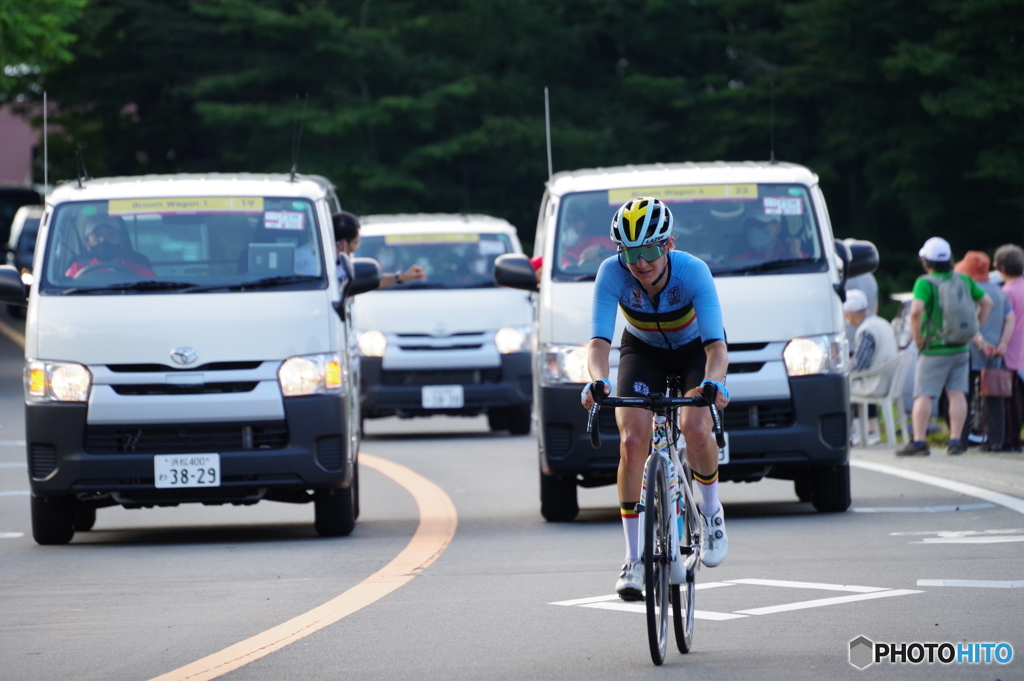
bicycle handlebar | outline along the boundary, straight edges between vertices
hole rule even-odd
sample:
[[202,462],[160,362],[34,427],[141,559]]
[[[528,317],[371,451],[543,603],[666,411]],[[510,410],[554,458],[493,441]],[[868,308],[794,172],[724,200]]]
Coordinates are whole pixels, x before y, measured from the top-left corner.
[[645,397],[617,397],[594,394],[595,405],[590,409],[587,425],[587,430],[590,434],[591,444],[595,449],[600,448],[601,443],[599,428],[595,422],[596,416],[602,405],[645,408],[655,412],[676,407],[709,407],[711,413],[716,444],[720,448],[725,446],[725,440],[720,415],[714,403],[717,396],[717,387],[709,382],[704,384],[704,394],[691,397],[667,397],[658,393],[653,393]]

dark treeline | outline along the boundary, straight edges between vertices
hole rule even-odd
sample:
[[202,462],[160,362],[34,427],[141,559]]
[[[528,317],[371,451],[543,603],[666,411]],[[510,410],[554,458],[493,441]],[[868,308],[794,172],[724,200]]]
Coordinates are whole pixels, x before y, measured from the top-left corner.
[[61,107],[62,137],[51,144],[51,178],[75,177],[73,145],[81,144],[91,175],[189,171],[288,171],[296,118],[305,105],[299,171],[326,175],[336,183],[346,208],[359,212],[483,212],[508,218],[529,245],[546,174],[543,86],[551,90],[554,170],[648,162],[769,159],[774,118],[775,157],[807,165],[821,176],[837,235],[871,239],[881,248],[883,291],[907,287],[917,273],[916,251],[933,233],[950,239],[956,254],[1024,239],[1020,229],[1024,190],[1024,4],[1017,0],[222,0],[91,0],[75,30],[74,61],[45,73],[43,85]]

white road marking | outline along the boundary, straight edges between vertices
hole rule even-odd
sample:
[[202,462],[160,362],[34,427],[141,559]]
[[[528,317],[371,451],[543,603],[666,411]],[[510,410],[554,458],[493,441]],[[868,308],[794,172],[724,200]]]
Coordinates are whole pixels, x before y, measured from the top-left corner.
[[947,580],[937,579],[921,579],[917,581],[917,586],[963,587],[992,588],[1024,588],[1024,581],[961,580],[951,579]]
[[[716,621],[722,621],[789,611],[835,605],[872,599],[906,595],[925,592],[914,590],[892,589],[892,588],[762,579],[739,579],[720,582],[710,582],[696,585],[696,590],[737,585],[790,588],[801,588],[817,590],[854,592],[855,594],[737,611],[730,613],[695,610],[695,618]],[[548,605],[573,606],[623,612],[646,613],[646,605],[642,602],[625,602],[620,600],[617,595],[610,595],[553,602]]]
[[924,538],[920,541],[910,543],[925,544],[990,544],[1001,543],[1024,542],[1024,536],[975,536],[971,537],[944,537]]
[[859,593],[870,593],[886,591],[890,588],[846,585],[776,580],[752,579],[741,579],[739,580],[727,580],[732,583],[765,586],[792,588],[800,588],[821,590],[844,591]]
[[0,446],[26,446],[26,441],[24,440],[0,440]]
[[925,592],[913,590],[887,590],[878,592],[813,600],[746,610],[735,611],[739,614],[760,615],[826,606],[872,599],[906,595]]
[[0,497],[9,496],[26,496],[30,495],[30,492],[26,490],[27,491],[16,491],[0,492]]
[[890,533],[890,536],[920,536],[924,538],[920,541],[910,543],[923,544],[978,544],[1024,542],[1024,529],[994,529],[979,531],[970,530],[956,531],[933,531],[899,532]]
[[860,468],[894,476],[938,487],[988,501],[1019,513],[1024,514],[1024,499],[1019,498],[960,482],[884,464],[858,460],[850,460],[850,465]]
[[21,462],[17,463],[0,463],[0,468],[23,468],[27,467],[27,463]]
[[948,512],[978,510],[996,508],[996,505],[989,503],[979,503],[977,504],[970,504],[943,506],[921,507],[854,507],[849,510],[858,513],[927,513]]
[[0,532],[0,539],[9,539],[24,537],[24,533],[18,532]]

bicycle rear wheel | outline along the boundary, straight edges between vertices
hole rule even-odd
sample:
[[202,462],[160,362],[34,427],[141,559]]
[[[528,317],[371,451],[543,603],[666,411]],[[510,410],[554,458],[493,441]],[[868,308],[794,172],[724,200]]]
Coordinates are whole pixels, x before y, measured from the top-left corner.
[[669,504],[668,483],[663,462],[659,454],[650,458],[645,477],[646,491],[644,529],[644,539],[645,595],[649,642],[652,659],[655,665],[661,665],[665,658],[668,634],[669,590],[669,535],[671,518]]

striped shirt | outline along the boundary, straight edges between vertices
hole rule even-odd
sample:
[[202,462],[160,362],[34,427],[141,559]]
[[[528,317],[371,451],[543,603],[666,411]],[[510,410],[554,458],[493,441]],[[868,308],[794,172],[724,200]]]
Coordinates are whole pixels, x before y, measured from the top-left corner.
[[626,331],[648,344],[663,349],[676,349],[700,337],[705,346],[712,342],[725,339],[721,311],[716,288],[709,269],[704,261],[685,252],[673,251],[668,254],[667,283],[653,302],[638,281],[616,255],[605,260],[599,268],[596,279],[593,308],[592,337],[610,341],[614,332],[616,305],[621,310],[626,322]]

